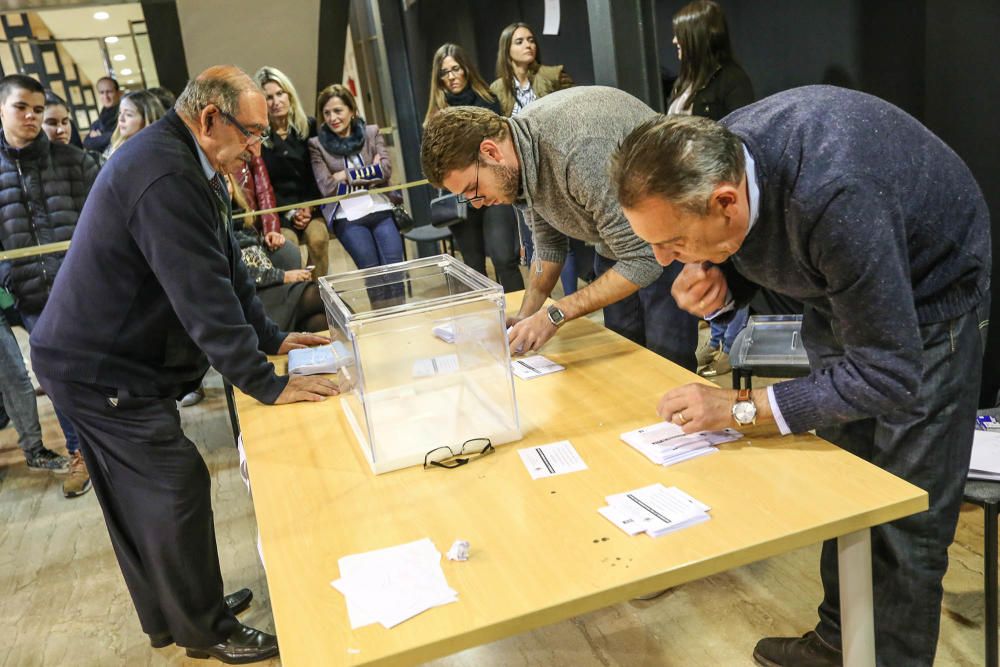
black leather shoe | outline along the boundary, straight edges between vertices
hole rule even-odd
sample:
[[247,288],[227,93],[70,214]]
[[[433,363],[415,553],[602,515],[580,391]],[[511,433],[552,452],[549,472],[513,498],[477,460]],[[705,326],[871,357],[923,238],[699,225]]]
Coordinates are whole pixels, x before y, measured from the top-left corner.
[[200,648],[186,648],[186,655],[191,658],[202,659],[215,658],[226,664],[245,664],[264,660],[278,655],[277,637],[241,624],[225,642],[210,647]]
[[811,631],[800,637],[765,638],[759,641],[754,650],[753,657],[757,664],[767,667],[840,667],[842,663],[842,653],[822,640],[815,631]]
[[[225,603],[231,613],[236,614],[242,613],[248,608],[253,597],[252,591],[246,587],[231,594],[225,596]],[[170,632],[163,632],[149,634],[150,644],[153,648],[162,648],[175,643]]]

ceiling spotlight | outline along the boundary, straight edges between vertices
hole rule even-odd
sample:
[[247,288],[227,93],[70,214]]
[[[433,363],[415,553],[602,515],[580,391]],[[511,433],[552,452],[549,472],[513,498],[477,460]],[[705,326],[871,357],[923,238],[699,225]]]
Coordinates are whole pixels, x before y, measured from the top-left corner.
[[115,54],[112,58],[113,60],[118,62],[125,61],[127,57],[125,54]]
[[127,76],[132,74],[134,72],[129,68],[125,68],[120,70],[120,74],[123,76]]
[[104,38],[105,43],[108,44],[113,44],[117,43],[120,39],[116,36],[112,35]]
[[97,20],[107,20],[110,18],[110,14],[105,11],[99,11],[94,13],[93,18]]
[[128,84],[132,84],[136,83],[136,80],[134,79],[129,79],[125,82]]

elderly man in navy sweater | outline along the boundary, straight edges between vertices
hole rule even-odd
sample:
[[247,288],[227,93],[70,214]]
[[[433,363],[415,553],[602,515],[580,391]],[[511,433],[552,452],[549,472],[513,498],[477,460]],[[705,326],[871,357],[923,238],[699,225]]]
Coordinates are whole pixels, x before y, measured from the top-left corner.
[[[686,264],[672,290],[680,306],[696,315],[710,317],[746,303],[758,285],[806,303],[803,332],[812,370],[810,376],[780,383],[754,394],[687,384],[663,395],[658,413],[689,432],[755,423],[775,426],[784,434],[816,429],[821,436],[928,491],[931,509],[872,531],[876,648],[878,665],[932,665],[938,636],[943,577],[968,469],[981,363],[980,312],[988,301],[991,263],[988,208],[968,167],[940,139],[899,109],[870,95],[819,85],[780,93],[730,114],[719,123],[692,117],[659,117],[637,127],[614,157],[613,177],[626,217],[664,265],[676,260]],[[840,665],[841,633],[836,544],[829,542],[822,547],[821,572],[825,594],[816,628],[801,638],[772,638],[759,641],[753,656],[762,665]]]
[[209,473],[199,453],[181,429],[175,399],[198,386],[210,364],[243,391],[268,404],[321,399],[337,392],[328,380],[279,377],[265,355],[327,341],[315,335],[282,332],[264,313],[231,232],[231,203],[221,175],[233,172],[258,153],[268,127],[264,95],[254,81],[238,68],[212,67],[190,82],[169,114],[125,144],[102,170],[83,209],[73,240],[46,307],[31,337],[32,363],[42,385],[76,426],[119,563],[143,628],[155,648],[175,643],[187,647],[189,656],[243,664],[277,655],[277,638],[238,623],[234,614],[249,605],[250,590],[224,597],[212,516]]

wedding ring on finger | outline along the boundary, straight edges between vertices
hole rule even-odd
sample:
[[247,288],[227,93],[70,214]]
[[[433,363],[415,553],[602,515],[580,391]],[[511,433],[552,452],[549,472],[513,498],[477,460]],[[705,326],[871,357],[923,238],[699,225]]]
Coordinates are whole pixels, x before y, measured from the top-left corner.
[[677,412],[674,417],[678,417],[681,425],[682,425],[688,422],[688,421],[683,414],[683,412]]

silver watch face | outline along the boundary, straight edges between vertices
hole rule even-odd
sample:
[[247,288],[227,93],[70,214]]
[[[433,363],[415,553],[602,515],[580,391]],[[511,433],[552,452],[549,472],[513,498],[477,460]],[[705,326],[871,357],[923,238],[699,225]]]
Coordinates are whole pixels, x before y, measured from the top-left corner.
[[757,412],[755,404],[751,401],[741,401],[733,404],[732,412],[734,419],[739,423],[744,425],[753,423]]
[[565,315],[558,307],[554,306],[550,306],[547,310],[547,316],[551,323],[557,327],[562,324],[565,319]]

